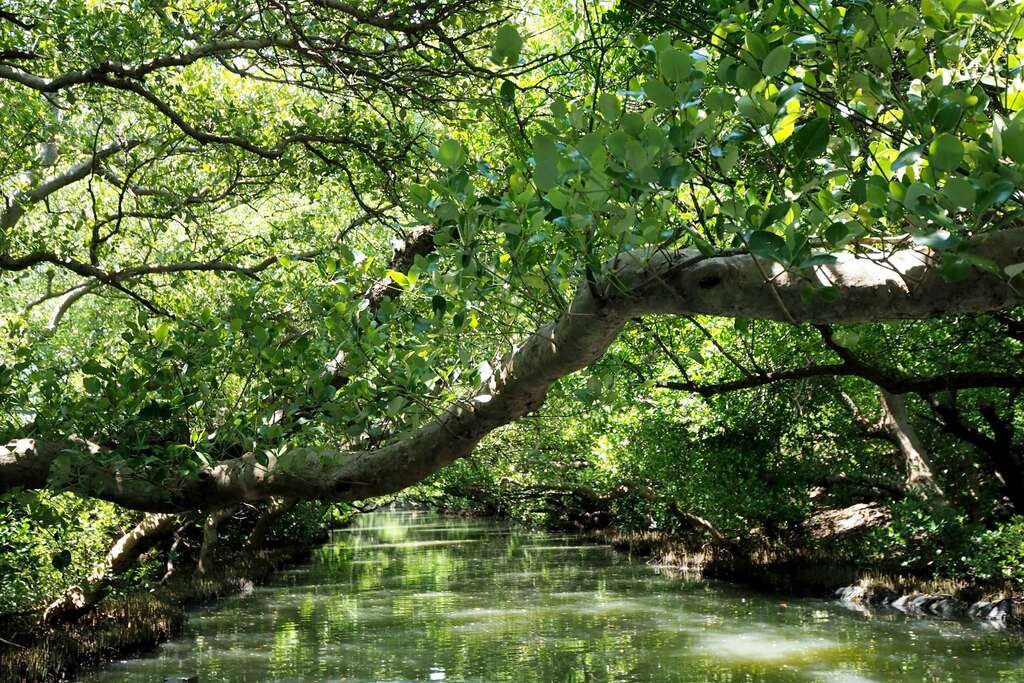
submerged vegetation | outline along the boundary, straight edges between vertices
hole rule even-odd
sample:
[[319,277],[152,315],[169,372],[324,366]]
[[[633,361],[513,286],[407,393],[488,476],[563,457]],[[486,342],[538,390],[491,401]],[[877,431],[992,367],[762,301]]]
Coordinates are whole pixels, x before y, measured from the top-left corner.
[[[227,549],[256,553],[275,533],[297,541],[314,537],[323,520],[398,495],[440,507],[682,544],[687,554],[797,562],[1015,596],[1024,577],[1024,13],[1021,0],[602,2],[452,0],[412,3],[12,0],[0,6],[0,617],[4,623],[69,624],[180,567],[207,576]],[[23,646],[9,628],[0,647]]]

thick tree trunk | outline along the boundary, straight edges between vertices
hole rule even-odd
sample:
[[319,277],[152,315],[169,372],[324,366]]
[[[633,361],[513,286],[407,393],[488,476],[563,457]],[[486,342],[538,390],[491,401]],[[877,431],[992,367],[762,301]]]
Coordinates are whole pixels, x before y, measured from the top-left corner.
[[231,505],[208,513],[204,521],[202,542],[197,565],[197,571],[199,575],[207,575],[212,571],[215,550],[217,545],[219,529],[220,524],[225,520],[233,516],[239,509],[240,505]]
[[44,613],[44,623],[58,623],[76,620],[94,608],[110,591],[114,578],[130,569],[142,555],[165,535],[171,533],[177,520],[177,514],[147,514],[134,528],[125,534],[112,546],[102,565],[91,574],[85,586],[72,586],[58,599],[49,605]]
[[273,498],[269,503],[257,521],[247,540],[247,547],[251,550],[258,550],[262,548],[269,532],[272,528],[274,523],[282,516],[295,507],[298,502],[297,498]]
[[[747,254],[705,257],[691,250],[625,253],[615,259],[607,278],[580,286],[567,311],[492,364],[494,372],[479,388],[409,435],[375,451],[345,451],[317,448],[293,448],[264,465],[248,455],[203,469],[196,475],[155,483],[130,471],[115,473],[85,457],[74,463],[83,476],[76,478],[83,493],[139,509],[157,511],[223,507],[234,502],[278,496],[326,500],[358,500],[396,492],[427,477],[445,465],[470,453],[484,435],[540,407],[552,382],[597,361],[631,318],[651,314],[704,314],[820,324],[932,318],[942,314],[990,311],[1024,303],[1024,294],[997,276],[979,269],[957,282],[948,282],[935,270],[931,251],[917,248],[894,252],[883,258],[843,254],[834,265],[818,267],[805,278],[784,272],[778,265]],[[51,462],[66,444],[81,452],[73,442],[40,442],[24,438],[0,449],[0,491],[14,486],[47,487]],[[1003,266],[1024,261],[1024,229],[988,234],[973,241],[972,252]],[[835,288],[840,298],[826,305],[804,295],[810,281]]]
[[888,435],[901,454],[906,471],[905,486],[907,491],[920,497],[931,504],[945,505],[945,495],[935,478],[929,459],[927,451],[909,420],[905,396],[893,394],[880,388],[882,415],[880,426]]

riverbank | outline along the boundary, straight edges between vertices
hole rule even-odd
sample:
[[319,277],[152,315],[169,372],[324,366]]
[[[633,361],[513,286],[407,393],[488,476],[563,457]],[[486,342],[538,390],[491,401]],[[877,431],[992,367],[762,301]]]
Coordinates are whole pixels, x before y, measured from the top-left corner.
[[1024,632],[1024,592],[1010,584],[981,586],[959,582],[873,572],[822,554],[761,548],[753,551],[711,542],[697,543],[658,532],[622,532],[610,528],[582,532],[589,539],[642,558],[660,569],[696,577],[732,582],[774,595],[834,599],[850,609],[861,612],[892,610],[918,617],[981,622],[989,626]]
[[185,574],[171,579],[166,584],[133,589],[122,596],[111,597],[77,622],[55,626],[41,626],[36,615],[27,615],[0,625],[4,642],[0,642],[0,683],[46,683],[71,680],[84,669],[99,666],[110,661],[146,652],[179,633],[185,625],[188,608],[248,591],[270,579],[276,571],[306,560],[322,538],[307,543],[284,545],[253,553],[236,553],[226,557],[207,575]]

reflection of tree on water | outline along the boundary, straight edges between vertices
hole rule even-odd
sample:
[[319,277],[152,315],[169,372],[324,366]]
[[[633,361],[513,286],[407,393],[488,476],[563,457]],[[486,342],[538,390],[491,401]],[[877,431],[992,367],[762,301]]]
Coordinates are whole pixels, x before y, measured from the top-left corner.
[[337,532],[304,569],[283,573],[273,585],[194,616],[185,637],[166,645],[158,657],[134,661],[87,679],[90,683],[150,681],[169,670],[199,670],[204,681],[275,680],[352,681],[685,681],[730,680],[860,683],[906,677],[924,681],[947,680],[955,657],[958,680],[990,681],[1017,666],[1020,648],[1003,636],[954,623],[930,624],[911,630],[897,620],[868,620],[824,602],[779,602],[729,586],[671,579],[604,546],[582,544],[576,537],[524,532],[513,528],[423,514],[374,513],[360,518],[352,528]]

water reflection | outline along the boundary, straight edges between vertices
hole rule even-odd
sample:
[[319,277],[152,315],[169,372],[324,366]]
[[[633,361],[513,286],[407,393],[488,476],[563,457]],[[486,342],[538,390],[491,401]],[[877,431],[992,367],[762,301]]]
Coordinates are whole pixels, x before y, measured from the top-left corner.
[[475,682],[732,681],[863,683],[898,681],[1024,681],[1024,647],[1016,637],[954,622],[914,621],[895,613],[883,616],[852,613],[825,601],[791,601],[785,604],[729,586],[661,576],[648,566],[571,536],[524,532],[497,525],[420,513],[375,513],[361,518],[355,527],[337,532],[306,567],[279,574],[271,585],[194,614],[183,637],[164,645],[156,655],[117,664],[84,680],[93,682],[156,682],[169,675],[198,673],[203,683],[263,681],[471,681]]

